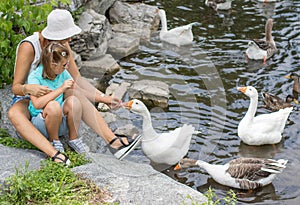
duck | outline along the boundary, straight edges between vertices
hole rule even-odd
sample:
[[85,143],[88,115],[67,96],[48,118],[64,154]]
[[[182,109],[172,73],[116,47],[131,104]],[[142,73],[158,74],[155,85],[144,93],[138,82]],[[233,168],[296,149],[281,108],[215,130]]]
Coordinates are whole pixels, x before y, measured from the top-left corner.
[[141,144],[142,150],[146,157],[156,164],[164,164],[172,166],[179,162],[188,152],[191,141],[192,136],[195,132],[195,128],[191,125],[184,124],[182,127],[177,128],[173,131],[162,133],[158,133],[153,129],[150,113],[145,104],[141,101],[137,99],[133,99],[128,102],[124,103],[125,108],[136,114],[143,116],[142,129],[142,139]]
[[270,144],[274,145],[280,142],[282,138],[282,133],[284,129],[287,120],[289,116],[293,109],[293,107],[288,107],[275,112],[273,112],[256,116],[255,115],[257,109],[258,101],[258,93],[256,89],[250,85],[246,87],[238,87],[237,90],[242,92],[250,98],[250,104],[247,112],[243,118],[240,122],[238,126],[238,135],[242,141],[246,144],[251,145],[261,145]]
[[271,34],[273,25],[273,19],[269,18],[266,22],[265,27],[265,39],[254,39],[248,42],[248,47],[246,50],[246,57],[247,59],[258,60],[263,60],[263,63],[266,63],[267,59],[268,59],[274,55],[277,51],[277,48],[274,39],[273,39]]
[[277,111],[281,109],[283,109],[287,107],[291,107],[294,106],[290,103],[294,102],[295,104],[299,104],[298,103],[297,99],[293,98],[295,97],[291,95],[287,95],[285,99],[285,100],[275,95],[269,93],[263,92],[262,91],[262,96],[264,104],[264,108],[268,109],[272,111]]
[[286,167],[288,160],[283,159],[273,160],[275,159],[252,158],[245,158],[241,157],[232,160],[225,164],[221,165],[217,165],[208,163],[204,161],[187,158],[182,159],[179,164],[175,166],[174,170],[180,170],[181,168],[185,168],[198,166],[206,170],[211,177],[217,182],[223,185],[233,188],[245,190],[253,190],[257,188],[265,186],[269,184],[273,181],[277,174],[281,173]]
[[216,11],[221,10],[227,10],[231,9],[231,5],[233,0],[206,0],[205,3],[205,5],[212,8]]
[[178,46],[178,47],[183,46],[191,45],[193,42],[193,36],[192,27],[197,24],[196,22],[190,23],[190,24],[174,28],[170,30],[167,30],[167,23],[166,14],[165,10],[161,9],[158,9],[158,13],[161,21],[161,29],[159,33],[160,40],[164,42]]
[[289,79],[293,79],[294,82],[292,90],[293,95],[295,99],[299,99],[298,98],[300,91],[299,76],[299,75],[295,73],[291,73],[290,75],[284,76]]

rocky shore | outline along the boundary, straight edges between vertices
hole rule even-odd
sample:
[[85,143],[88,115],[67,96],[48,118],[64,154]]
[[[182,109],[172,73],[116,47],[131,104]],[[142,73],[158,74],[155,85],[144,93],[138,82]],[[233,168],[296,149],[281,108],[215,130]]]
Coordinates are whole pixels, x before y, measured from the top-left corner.
[[[196,202],[200,204],[206,201],[206,198],[199,192],[187,186],[176,181],[152,168],[149,164],[149,160],[141,154],[141,150],[137,149],[122,161],[115,159],[106,149],[105,142],[92,131],[83,124],[80,132],[80,136],[84,136],[83,138],[96,152],[89,153],[88,156],[92,161],[91,163],[73,168],[74,172],[92,180],[98,187],[107,189],[111,196],[108,202],[117,202],[128,205],[131,204],[159,205],[166,204],[192,204]],[[16,168],[24,168],[27,162],[30,170],[38,169],[40,165],[40,161],[44,160],[46,156],[42,152],[34,150],[12,148],[4,146],[0,144],[0,175],[0,183],[3,184],[4,180],[11,175],[15,174]],[[16,134],[7,117],[7,110],[9,106],[12,93],[9,85],[6,89],[0,89],[1,103],[1,118],[0,127],[7,129],[12,136]],[[189,195],[193,200],[189,199]]]

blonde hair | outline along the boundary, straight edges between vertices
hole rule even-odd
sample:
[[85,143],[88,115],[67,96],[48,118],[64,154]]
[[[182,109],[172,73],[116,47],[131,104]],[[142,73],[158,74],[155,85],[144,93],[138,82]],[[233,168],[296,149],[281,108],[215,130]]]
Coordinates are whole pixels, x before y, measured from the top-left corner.
[[43,78],[54,80],[56,76],[52,68],[53,64],[57,64],[61,62],[64,59],[69,59],[70,54],[68,49],[63,45],[57,42],[51,42],[43,49],[41,58],[41,62],[43,66],[43,70],[42,74]]

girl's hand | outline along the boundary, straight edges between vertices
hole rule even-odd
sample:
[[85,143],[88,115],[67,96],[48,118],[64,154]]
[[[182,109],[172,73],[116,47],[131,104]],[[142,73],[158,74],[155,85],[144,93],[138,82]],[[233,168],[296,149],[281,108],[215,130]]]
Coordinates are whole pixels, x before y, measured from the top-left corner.
[[38,97],[45,95],[52,91],[51,89],[50,89],[46,86],[44,86],[36,84],[26,84],[25,87],[26,85],[26,90],[23,92],[27,92],[25,93],[28,94]]
[[74,80],[70,79],[67,80],[66,79],[61,87],[63,91],[63,92],[70,88],[72,88],[74,84]]

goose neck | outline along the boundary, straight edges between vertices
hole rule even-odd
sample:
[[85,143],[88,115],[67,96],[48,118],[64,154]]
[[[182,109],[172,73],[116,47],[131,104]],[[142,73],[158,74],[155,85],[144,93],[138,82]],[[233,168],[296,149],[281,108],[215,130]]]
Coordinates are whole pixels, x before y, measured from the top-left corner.
[[257,109],[258,100],[258,96],[257,96],[250,98],[250,104],[247,112],[245,116],[246,119],[253,119]]
[[268,19],[266,24],[265,29],[266,41],[269,42],[272,40],[272,33],[271,35],[273,25],[273,21],[270,19]]
[[[147,138],[148,135],[151,138],[156,135],[157,135],[157,134],[153,128],[151,118],[151,116],[149,112],[145,113],[143,113],[143,126],[142,124],[143,133],[145,134],[144,138]],[[148,139],[144,139],[146,140]]]
[[161,31],[167,31],[167,23],[166,16],[164,12],[162,12],[160,13],[161,25]]

